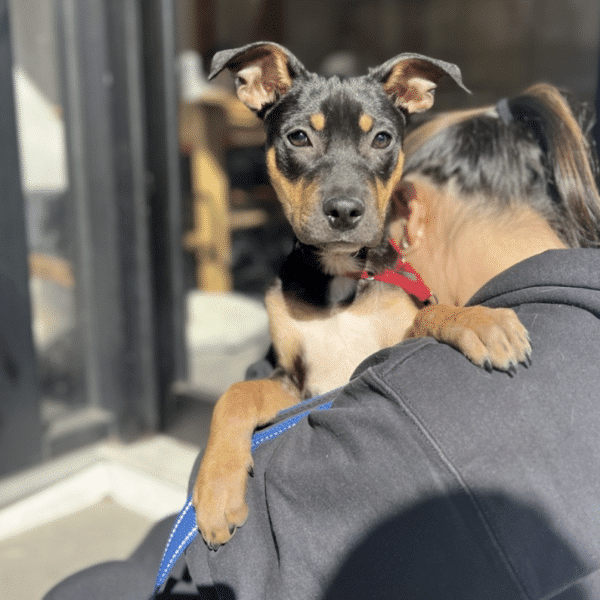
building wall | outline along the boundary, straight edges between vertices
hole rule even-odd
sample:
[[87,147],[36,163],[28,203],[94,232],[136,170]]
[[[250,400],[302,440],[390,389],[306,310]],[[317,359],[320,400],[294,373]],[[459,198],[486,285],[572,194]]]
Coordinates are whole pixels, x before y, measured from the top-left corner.
[[[375,65],[400,52],[415,51],[456,63],[461,67],[466,84],[475,92],[469,101],[473,103],[518,91],[534,81],[546,80],[593,99],[596,86],[600,29],[600,3],[595,0],[350,0],[284,0],[285,20],[284,42],[310,69],[318,69],[329,52],[344,50],[355,52],[361,65]],[[218,0],[218,43],[231,45],[251,41],[255,17],[262,2],[243,0]],[[464,105],[465,97],[450,93],[441,102]],[[267,6],[283,0],[266,0]]]

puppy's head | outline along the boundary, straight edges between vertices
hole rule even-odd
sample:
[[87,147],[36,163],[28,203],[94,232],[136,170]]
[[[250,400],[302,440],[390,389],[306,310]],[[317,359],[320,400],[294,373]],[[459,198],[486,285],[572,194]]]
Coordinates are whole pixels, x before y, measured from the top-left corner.
[[460,71],[455,65],[414,54],[402,54],[369,71],[367,75],[346,79],[322,77],[308,71],[296,57],[283,47],[271,42],[258,42],[237,49],[220,52],[214,56],[210,77],[214,77],[226,68],[235,74],[237,93],[240,99],[264,121],[267,134],[267,163],[271,180],[296,235],[301,242],[319,247],[328,252],[345,254],[380,244],[383,237],[391,195],[400,178],[403,164],[402,142],[408,113],[425,111],[433,105],[436,84],[445,74],[449,75],[463,88]]

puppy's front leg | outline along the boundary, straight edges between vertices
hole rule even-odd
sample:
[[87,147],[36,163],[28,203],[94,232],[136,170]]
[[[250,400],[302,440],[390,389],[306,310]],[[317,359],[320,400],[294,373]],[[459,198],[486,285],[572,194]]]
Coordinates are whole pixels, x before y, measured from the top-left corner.
[[218,400],[213,413],[207,445],[194,487],[193,498],[198,526],[203,537],[209,548],[214,549],[228,541],[238,527],[245,523],[248,512],[245,497],[248,474],[252,472],[251,439],[255,429],[273,418],[281,410],[297,403],[298,397],[284,381],[279,378],[236,383]]
[[492,308],[482,306],[460,307],[445,305],[432,305],[422,309],[417,313],[412,326],[407,333],[407,338],[430,336],[455,347],[475,364],[490,371],[493,367],[513,374],[518,363],[531,363],[531,347],[528,333],[512,309]]

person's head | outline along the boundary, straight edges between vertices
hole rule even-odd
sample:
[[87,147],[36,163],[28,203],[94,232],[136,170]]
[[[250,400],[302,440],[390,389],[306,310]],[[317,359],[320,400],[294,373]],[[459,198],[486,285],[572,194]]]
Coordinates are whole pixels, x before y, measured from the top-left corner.
[[537,84],[516,97],[502,100],[495,106],[443,114],[426,123],[407,137],[403,181],[398,191],[395,206],[400,217],[392,226],[392,235],[405,241],[407,258],[421,273],[441,301],[463,305],[475,291],[489,279],[517,262],[548,249],[571,247],[600,247],[600,198],[596,184],[597,166],[594,147],[589,131],[594,120],[583,103],[575,111],[556,88],[547,84]]

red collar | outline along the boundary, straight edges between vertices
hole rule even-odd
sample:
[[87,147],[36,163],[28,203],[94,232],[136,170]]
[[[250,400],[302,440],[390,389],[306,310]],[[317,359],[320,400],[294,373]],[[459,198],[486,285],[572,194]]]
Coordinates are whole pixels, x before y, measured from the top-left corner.
[[403,260],[401,250],[393,239],[389,239],[389,243],[391,244],[398,254],[398,259],[393,269],[387,269],[380,273],[374,274],[364,271],[356,273],[348,273],[347,276],[362,279],[381,281],[387,283],[400,287],[408,293],[422,302],[428,302],[437,303],[435,297],[414,268],[407,262]]

